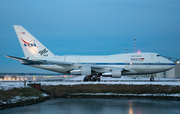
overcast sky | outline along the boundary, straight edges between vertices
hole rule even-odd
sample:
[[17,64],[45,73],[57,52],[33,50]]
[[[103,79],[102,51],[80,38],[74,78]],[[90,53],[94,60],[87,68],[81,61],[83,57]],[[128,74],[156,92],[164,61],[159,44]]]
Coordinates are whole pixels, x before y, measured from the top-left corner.
[[0,36],[1,42],[0,49],[0,72],[22,72],[26,73],[30,72],[39,73],[51,73],[48,71],[21,65],[18,61],[4,57],[4,55],[10,55],[19,57],[23,57],[24,55],[14,30],[13,25],[21,25],[41,42],[56,55],[106,55],[124,53],[127,47],[128,52],[133,52],[134,42],[134,37],[136,37],[136,49],[142,52],[155,52],[167,56],[180,58],[180,0],[52,0],[32,0],[28,1],[22,0],[1,0],[0,7]]

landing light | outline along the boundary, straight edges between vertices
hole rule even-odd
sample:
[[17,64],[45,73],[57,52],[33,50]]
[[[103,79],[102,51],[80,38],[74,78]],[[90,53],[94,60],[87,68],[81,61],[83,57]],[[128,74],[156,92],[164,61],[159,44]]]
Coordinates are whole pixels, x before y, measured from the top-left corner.
[[141,53],[139,50],[137,53]]
[[175,63],[179,64],[180,62],[178,61]]

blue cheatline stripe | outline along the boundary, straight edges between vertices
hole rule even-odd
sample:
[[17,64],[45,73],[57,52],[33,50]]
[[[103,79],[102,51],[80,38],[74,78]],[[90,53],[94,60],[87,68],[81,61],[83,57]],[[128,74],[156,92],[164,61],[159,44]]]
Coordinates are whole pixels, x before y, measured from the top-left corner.
[[98,65],[176,65],[173,63],[78,63],[81,64],[85,64]]
[[[97,65],[176,65],[173,63],[76,63],[79,64],[84,64]],[[40,65],[39,63],[37,64],[38,63],[33,63],[29,62],[31,63],[23,63],[21,64],[28,65]],[[42,65],[54,65],[56,64],[44,63],[46,64],[40,64]]]

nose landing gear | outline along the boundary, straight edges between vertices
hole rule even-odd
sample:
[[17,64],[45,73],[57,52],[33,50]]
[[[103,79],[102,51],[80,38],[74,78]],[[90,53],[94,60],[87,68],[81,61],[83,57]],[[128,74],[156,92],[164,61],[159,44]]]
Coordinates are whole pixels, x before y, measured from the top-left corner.
[[153,82],[154,80],[153,76],[152,78],[151,76],[150,81]]
[[154,80],[154,75],[152,73],[151,76],[150,81],[153,82]]

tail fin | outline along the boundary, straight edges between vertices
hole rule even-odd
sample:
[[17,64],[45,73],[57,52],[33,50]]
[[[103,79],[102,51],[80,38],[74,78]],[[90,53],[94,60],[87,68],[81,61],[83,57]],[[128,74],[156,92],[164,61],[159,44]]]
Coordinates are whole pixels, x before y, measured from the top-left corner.
[[39,57],[37,58],[44,57],[52,57],[55,55],[42,44],[33,36],[25,29],[20,25],[14,25],[14,28],[18,38],[23,51],[25,56],[28,57],[36,58]]

